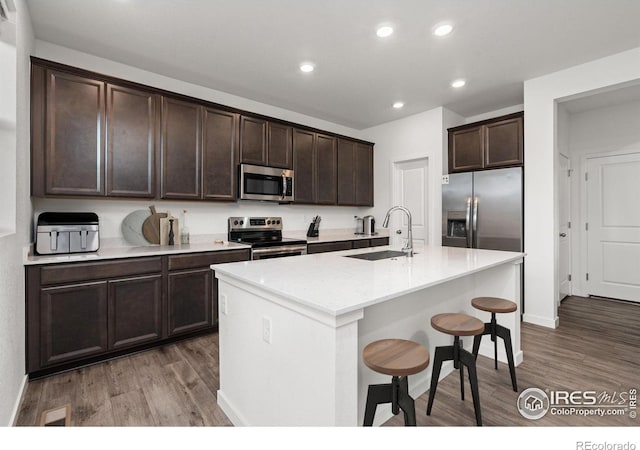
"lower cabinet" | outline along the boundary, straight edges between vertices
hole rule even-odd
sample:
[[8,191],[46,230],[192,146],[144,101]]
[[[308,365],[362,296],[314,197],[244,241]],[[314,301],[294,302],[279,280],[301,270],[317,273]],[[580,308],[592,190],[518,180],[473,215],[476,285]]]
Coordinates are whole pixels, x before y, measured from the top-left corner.
[[168,313],[169,327],[168,334],[171,336],[213,326],[214,322],[212,295],[212,287],[213,271],[208,268],[202,269],[176,272],[168,274]]
[[336,251],[346,250],[379,246],[389,245],[389,237],[378,237],[380,238],[350,240],[318,243],[309,243],[307,247],[307,253],[311,254]]
[[68,263],[26,267],[27,374],[38,376],[52,373],[164,342],[175,337],[215,329],[217,325],[217,282],[209,264],[249,260],[250,256],[248,248],[225,251],[79,263]]

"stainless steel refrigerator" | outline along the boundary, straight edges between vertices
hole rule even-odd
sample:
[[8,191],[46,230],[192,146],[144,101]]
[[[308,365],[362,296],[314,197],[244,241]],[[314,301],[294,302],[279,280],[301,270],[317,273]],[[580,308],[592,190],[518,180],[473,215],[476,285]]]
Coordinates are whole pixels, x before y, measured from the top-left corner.
[[442,204],[443,208],[442,223],[442,246],[449,246],[522,252],[523,248],[523,190],[522,167],[516,167],[464,173],[449,174],[449,183],[442,186]]

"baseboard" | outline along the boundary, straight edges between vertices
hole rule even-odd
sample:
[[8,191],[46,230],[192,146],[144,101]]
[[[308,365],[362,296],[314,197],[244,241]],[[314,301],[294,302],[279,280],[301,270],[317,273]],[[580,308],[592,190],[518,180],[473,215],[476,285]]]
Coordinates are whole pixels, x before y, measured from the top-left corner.
[[14,406],[9,424],[12,426],[16,426],[16,423],[21,405],[25,394],[28,383],[28,375],[25,374],[21,384],[20,393],[18,397]]
[[529,314],[525,313],[523,316],[523,320],[524,322],[549,328],[554,329],[558,327],[559,323],[559,318],[551,319],[546,317]]
[[236,410],[229,401],[221,390],[217,390],[217,402],[220,407],[227,416],[234,426],[248,426],[247,422],[241,415],[236,412]]

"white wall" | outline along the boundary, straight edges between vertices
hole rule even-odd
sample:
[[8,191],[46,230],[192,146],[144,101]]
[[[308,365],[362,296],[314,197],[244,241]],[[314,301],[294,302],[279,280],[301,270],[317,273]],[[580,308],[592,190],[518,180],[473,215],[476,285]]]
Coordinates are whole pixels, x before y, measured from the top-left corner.
[[490,119],[504,115],[520,112],[524,110],[524,105],[522,104],[507,107],[473,116],[466,117],[464,121],[465,124],[472,123],[484,120]]
[[557,101],[589,92],[594,92],[615,85],[632,82],[640,78],[640,48],[631,50],[527,81],[524,85],[525,139],[525,250],[527,254],[525,261],[525,321],[549,327],[557,327],[557,315],[555,303],[558,293],[557,275],[558,251],[557,138],[556,130],[557,112]]
[[[25,380],[25,361],[24,268],[22,264],[22,248],[28,242],[29,230],[30,201],[28,192],[29,134],[29,55],[33,46],[33,34],[27,7],[23,0],[15,0],[17,10],[16,29],[16,49],[13,61],[0,60],[0,64],[12,65],[16,71],[17,79],[12,85],[13,93],[12,99],[15,121],[13,136],[14,145],[8,149],[3,147],[2,165],[8,165],[13,174],[11,195],[14,199],[12,232],[0,237],[0,319],[0,397],[0,426],[7,426],[13,423]],[[2,214],[8,214],[5,209]]]
[[[348,228],[355,227],[354,215],[362,216],[368,213],[369,208],[332,207],[326,206],[280,205],[273,203],[242,201],[231,203],[214,202],[122,201],[34,199],[34,218],[42,211],[90,211],[98,213],[101,224],[101,237],[112,238],[121,237],[120,226],[122,219],[131,212],[138,209],[147,209],[150,204],[156,204],[159,211],[169,210],[175,215],[183,209],[189,210],[188,224],[192,235],[226,233],[227,229],[227,221],[228,216],[263,215],[275,215],[283,217],[285,230],[306,230],[312,217],[318,214],[322,216],[321,228]],[[305,125],[356,138],[361,138],[362,133],[357,130],[315,118],[211,89],[174,79],[42,41],[36,41],[35,56],[42,58],[190,96]],[[373,153],[379,152],[377,144]]]
[[372,214],[381,220],[384,216],[389,207],[393,206],[392,175],[394,162],[423,158],[428,158],[428,223],[429,235],[427,241],[430,245],[441,245],[441,175],[447,172],[446,161],[442,159],[447,150],[447,141],[446,128],[462,123],[464,119],[443,108],[439,107],[425,112],[374,127],[363,130],[363,137],[376,143],[376,150],[374,154],[375,184],[375,207]]
[[[583,175],[585,159],[591,155],[598,155],[631,151],[640,152],[640,101],[635,100],[608,107],[596,109],[568,115],[566,126],[566,132],[568,144],[568,155],[575,175],[572,179],[572,223],[577,225],[586,222],[586,186]],[[584,275],[587,271],[586,245],[587,241],[583,226],[574,226],[572,230],[572,274],[577,274],[573,277],[572,286],[572,294],[583,296],[588,295]]]
[[16,157],[16,67],[17,60],[15,43],[16,35],[15,24],[9,21],[0,22],[0,152],[0,193],[0,211],[4,211],[0,216],[0,235],[15,232],[16,190],[16,175],[15,171]]

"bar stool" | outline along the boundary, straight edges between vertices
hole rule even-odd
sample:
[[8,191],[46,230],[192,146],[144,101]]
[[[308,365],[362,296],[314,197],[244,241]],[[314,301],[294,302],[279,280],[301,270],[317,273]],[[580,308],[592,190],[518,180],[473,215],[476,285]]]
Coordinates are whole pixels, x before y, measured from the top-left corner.
[[372,342],[363,349],[363,360],[368,367],[376,372],[392,376],[392,382],[387,384],[369,385],[364,418],[364,426],[372,426],[375,413],[378,404],[391,403],[393,415],[397,415],[402,408],[404,414],[405,426],[416,426],[416,421],[414,399],[409,395],[407,377],[420,372],[428,366],[430,358],[428,350],[416,342],[400,339],[385,339]]
[[461,399],[464,400],[464,377],[463,366],[467,367],[470,382],[477,425],[482,426],[481,412],[476,367],[476,359],[474,355],[463,348],[460,336],[475,336],[481,334],[484,329],[484,324],[478,319],[465,314],[447,313],[435,315],[431,319],[431,324],[433,328],[441,332],[454,336],[454,342],[452,346],[444,346],[436,347],[427,409],[427,415],[430,415],[436,391],[441,368],[444,361],[452,360],[455,369],[459,369],[460,375]]
[[483,335],[490,335],[491,339],[494,343],[494,353],[495,369],[498,370],[497,343],[497,337],[502,338],[504,343],[507,357],[513,391],[518,392],[517,386],[511,339],[509,329],[498,324],[496,320],[496,313],[509,313],[514,312],[518,309],[516,303],[505,299],[492,297],[478,297],[472,299],[471,303],[474,308],[491,313],[491,321],[484,324],[484,330],[482,334],[475,336],[473,347],[473,355],[477,358],[479,348],[481,341]]

